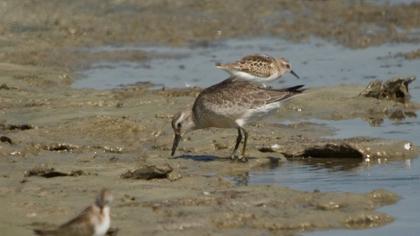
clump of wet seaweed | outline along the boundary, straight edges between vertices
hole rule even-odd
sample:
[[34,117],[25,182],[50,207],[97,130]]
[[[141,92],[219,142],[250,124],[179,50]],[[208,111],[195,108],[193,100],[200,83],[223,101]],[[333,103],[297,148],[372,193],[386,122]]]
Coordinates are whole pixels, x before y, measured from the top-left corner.
[[411,77],[396,77],[386,81],[377,80],[371,81],[368,85],[360,94],[360,96],[371,97],[379,99],[386,99],[404,103],[409,101],[410,97],[408,85],[412,82],[417,78],[413,76]]

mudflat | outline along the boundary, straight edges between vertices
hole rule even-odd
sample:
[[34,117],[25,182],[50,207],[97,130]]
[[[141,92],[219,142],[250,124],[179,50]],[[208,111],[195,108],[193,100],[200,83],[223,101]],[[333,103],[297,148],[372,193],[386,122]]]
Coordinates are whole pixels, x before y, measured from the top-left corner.
[[[112,226],[120,228],[119,235],[228,235],[258,234],[295,235],[304,231],[337,228],[359,229],[380,226],[393,221],[393,217],[375,210],[379,207],[398,202],[397,194],[381,189],[366,193],[311,192],[299,191],[276,185],[263,185],[241,186],[230,180],[232,176],[244,176],[251,170],[275,167],[285,162],[305,157],[308,148],[344,143],[349,149],[337,149],[359,161],[369,158],[386,158],[390,160],[410,159],[418,155],[418,150],[405,140],[369,139],[358,137],[348,140],[327,140],[322,137],[332,133],[332,128],[307,122],[287,125],[271,123],[270,118],[249,127],[250,137],[248,147],[250,159],[247,163],[232,162],[228,157],[237,131],[214,129],[197,131],[186,136],[174,158],[169,157],[173,134],[169,123],[173,114],[190,106],[201,88],[155,90],[145,85],[135,85],[109,90],[75,89],[70,86],[77,77],[76,71],[100,60],[132,61],[147,60],[155,56],[144,52],[94,52],[73,49],[113,44],[160,43],[174,46],[191,43],[206,44],[213,40],[262,34],[285,35],[291,40],[304,40],[312,34],[351,47],[365,47],[386,42],[413,42],[419,39],[411,34],[395,29],[390,20],[382,16],[382,12],[398,18],[406,29],[419,27],[420,4],[402,5],[345,4],[340,1],[309,1],[305,7],[295,1],[264,2],[244,1],[235,8],[222,8],[222,1],[201,2],[185,1],[170,3],[166,1],[99,1],[74,1],[65,4],[61,1],[24,2],[17,6],[14,1],[3,1],[4,12],[2,19],[6,24],[0,26],[1,61],[0,66],[0,208],[4,210],[0,217],[0,229],[3,235],[30,235],[33,228],[52,227],[66,221],[88,205],[101,187],[106,187],[114,191],[115,199],[112,209]],[[309,88],[305,94],[290,101],[275,114],[277,118],[292,120],[297,117],[333,120],[359,118],[372,122],[397,114],[410,115],[419,108],[419,104],[412,102],[405,104],[392,101],[358,96],[366,85]],[[337,17],[346,22],[346,30],[332,24],[331,19]],[[360,25],[368,27],[379,23],[383,30],[364,32]],[[310,8],[310,17],[301,14],[301,7]],[[293,15],[294,21],[280,21],[289,14]],[[42,14],[52,8],[56,9],[55,14]],[[201,20],[207,22],[205,27],[195,24]],[[274,14],[279,8],[283,9],[281,15]],[[249,15],[244,9],[255,8]],[[316,22],[325,22],[324,26],[312,24]],[[185,12],[201,12],[186,16]]]

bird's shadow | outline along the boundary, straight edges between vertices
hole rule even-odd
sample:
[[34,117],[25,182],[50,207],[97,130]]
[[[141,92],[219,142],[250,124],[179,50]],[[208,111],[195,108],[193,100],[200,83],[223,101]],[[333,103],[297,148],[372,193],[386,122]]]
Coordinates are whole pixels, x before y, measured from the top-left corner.
[[177,156],[171,158],[174,159],[182,159],[198,161],[207,162],[213,161],[217,161],[230,160],[230,158],[216,156],[210,155],[192,155],[184,154]]
[[171,158],[174,159],[181,159],[198,161],[207,162],[215,161],[219,161],[235,163],[247,163],[249,160],[256,159],[255,157],[248,157],[247,161],[242,161],[235,159],[236,160],[232,160],[230,156],[224,156],[204,155],[194,155],[184,154],[177,156]]

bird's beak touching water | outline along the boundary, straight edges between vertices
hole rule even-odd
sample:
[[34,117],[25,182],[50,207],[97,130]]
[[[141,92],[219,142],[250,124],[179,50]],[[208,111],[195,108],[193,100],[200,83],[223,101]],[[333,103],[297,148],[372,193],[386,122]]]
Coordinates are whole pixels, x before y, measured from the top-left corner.
[[181,134],[179,134],[175,133],[175,135],[172,148],[171,155],[172,156],[174,156],[176,150],[179,143],[181,139]]
[[298,79],[301,78],[292,70],[289,72]]

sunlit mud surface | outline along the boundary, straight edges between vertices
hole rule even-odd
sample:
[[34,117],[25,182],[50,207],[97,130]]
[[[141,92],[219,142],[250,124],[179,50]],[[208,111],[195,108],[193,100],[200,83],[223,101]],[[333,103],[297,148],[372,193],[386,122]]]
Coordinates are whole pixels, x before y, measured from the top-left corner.
[[[119,235],[274,235],[323,234],[380,235],[413,234],[419,231],[418,187],[420,167],[417,161],[420,127],[417,115],[420,100],[418,80],[410,84],[411,100],[405,103],[362,97],[358,94],[374,79],[387,80],[393,77],[419,76],[418,55],[420,5],[412,1],[402,1],[412,5],[385,4],[375,1],[358,2],[346,1],[242,1],[169,1],[18,1],[6,0],[1,2],[0,49],[0,202],[0,231],[2,235],[30,235],[33,228],[53,227],[68,220],[90,203],[101,187],[111,188],[115,196],[112,212],[112,226],[120,228]],[[249,163],[232,162],[228,157],[237,131],[212,129],[197,131],[185,136],[174,159],[169,156],[173,134],[169,123],[173,114],[190,106],[202,88],[223,80],[228,75],[214,67],[215,62],[228,62],[255,51],[288,58],[301,79],[297,80],[290,75],[267,85],[275,87],[303,84],[308,88],[305,94],[285,104],[276,114],[248,127],[250,138],[248,146]],[[55,14],[47,14],[49,9],[56,9]]]

